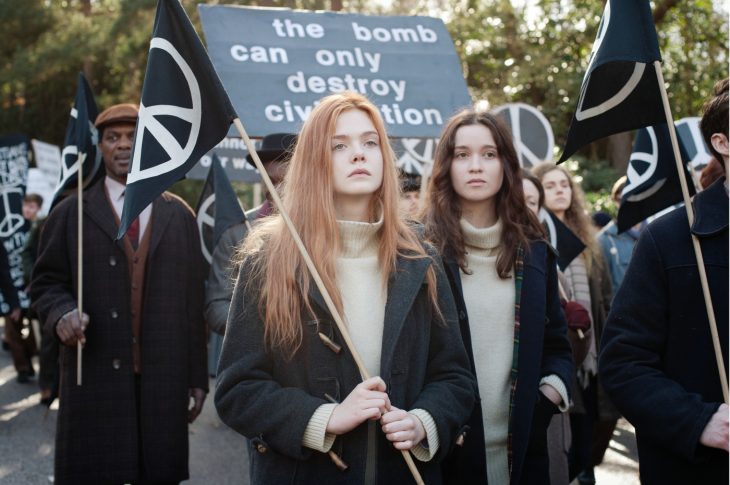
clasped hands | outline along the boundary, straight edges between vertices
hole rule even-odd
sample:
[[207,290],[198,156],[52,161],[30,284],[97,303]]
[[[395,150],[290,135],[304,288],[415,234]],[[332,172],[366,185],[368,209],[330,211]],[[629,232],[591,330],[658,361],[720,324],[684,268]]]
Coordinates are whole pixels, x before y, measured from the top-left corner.
[[357,385],[350,393],[343,402],[337,405],[331,415],[326,429],[328,433],[339,435],[349,432],[366,420],[379,420],[387,439],[392,442],[394,447],[399,450],[410,450],[426,439],[426,432],[420,419],[404,410],[399,409],[391,405],[386,389],[385,382],[379,377],[372,377]]

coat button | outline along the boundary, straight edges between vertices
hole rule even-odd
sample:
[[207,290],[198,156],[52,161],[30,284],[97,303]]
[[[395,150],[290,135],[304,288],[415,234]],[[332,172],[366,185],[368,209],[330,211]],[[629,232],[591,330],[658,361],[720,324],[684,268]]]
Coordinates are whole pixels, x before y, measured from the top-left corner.
[[138,289],[138,285],[136,283],[132,283],[132,285],[131,286],[133,290],[134,290]]
[[118,313],[115,308],[110,310],[110,315],[112,319],[117,319],[118,317]]
[[460,310],[459,315],[460,320],[465,320],[467,316],[464,310]]
[[113,267],[115,267],[117,263],[115,256],[110,256],[109,261],[109,265]]
[[112,366],[114,370],[119,370],[121,367],[121,360],[117,358],[116,358],[112,360]]
[[262,454],[267,452],[268,451],[268,447],[265,441],[264,440],[258,437],[254,437],[251,441],[257,452]]

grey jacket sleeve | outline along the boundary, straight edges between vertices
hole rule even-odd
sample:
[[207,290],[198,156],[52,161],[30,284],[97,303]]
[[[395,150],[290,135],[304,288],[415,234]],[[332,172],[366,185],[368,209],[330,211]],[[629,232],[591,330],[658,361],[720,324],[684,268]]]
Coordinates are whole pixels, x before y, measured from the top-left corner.
[[234,260],[237,248],[246,235],[247,231],[245,224],[237,224],[226,230],[214,250],[207,285],[205,301],[205,319],[210,329],[220,335],[224,334],[235,281]]

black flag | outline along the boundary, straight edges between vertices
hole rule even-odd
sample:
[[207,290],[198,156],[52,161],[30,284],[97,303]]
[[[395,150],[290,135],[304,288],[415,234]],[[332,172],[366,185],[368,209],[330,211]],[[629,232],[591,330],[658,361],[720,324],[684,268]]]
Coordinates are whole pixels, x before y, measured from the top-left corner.
[[126,193],[118,238],[122,237],[131,223],[147,205],[190,170],[200,158],[218,144],[226,135],[231,123],[237,116],[204,48],[184,10],[178,0],[159,0],[156,14],[142,94],[131,163],[127,179]]
[[82,162],[83,186],[87,187],[105,174],[100,151],[97,145],[99,141],[97,129],[94,125],[98,112],[93,93],[83,73],[79,73],[77,91],[67,127],[62,154],[60,179],[54,192],[52,205],[59,201],[61,197],[76,190],[79,158]]
[[[681,202],[683,198],[669,133],[666,123],[643,128],[638,132],[627,169],[627,182],[621,195],[621,202],[617,219],[618,233],[623,232],[652,215],[674,204]],[[689,159],[682,140],[678,138],[681,159],[685,164]],[[690,194],[694,195],[694,185],[689,183]],[[690,177],[685,168],[685,177]]]
[[606,4],[581,89],[577,105],[569,130],[563,153],[557,163],[562,163],[580,148],[595,140],[614,134],[660,123],[665,117],[656,71],[652,63],[661,60],[652,14],[648,0],[609,0]]
[[561,221],[553,214],[542,207],[539,214],[539,218],[547,230],[549,243],[558,251],[558,256],[557,260],[559,269],[563,272],[568,266],[586,247],[584,243]]
[[222,166],[218,157],[214,153],[212,163],[196,209],[198,225],[201,239],[201,248],[206,259],[210,264],[213,252],[224,232],[233,225],[244,222],[246,217],[239,203],[238,199],[225,171]]

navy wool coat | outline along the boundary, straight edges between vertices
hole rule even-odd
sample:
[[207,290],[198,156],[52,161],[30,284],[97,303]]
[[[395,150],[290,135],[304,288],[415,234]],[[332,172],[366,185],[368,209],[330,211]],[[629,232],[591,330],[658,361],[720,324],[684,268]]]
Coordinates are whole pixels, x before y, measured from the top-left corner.
[[699,438],[711,416],[716,412],[723,399],[706,310],[690,234],[697,234],[702,249],[726,372],[728,365],[728,198],[722,178],[694,197],[695,220],[691,230],[683,207],[655,221],[642,232],[623,283],[615,297],[604,334],[599,369],[605,389],[621,413],[636,427],[641,479],[644,484],[728,484],[728,453],[700,445]]
[[[511,399],[512,411],[509,424],[512,457],[511,484],[543,484],[549,482],[546,431],[555,406],[547,405],[539,397],[539,380],[554,373],[564,382],[569,392],[574,369],[571,349],[567,336],[567,324],[559,301],[555,252],[545,241],[537,241],[530,244],[529,251],[525,251],[520,306],[520,328],[516,386]],[[445,460],[442,467],[445,482],[453,484],[486,484],[487,479],[483,421],[479,395],[489,390],[478,390],[477,401],[466,426],[463,446],[454,446],[453,451]],[[476,374],[480,371],[474,368],[474,352],[480,350],[472,348],[468,315],[463,297],[459,265],[450,258],[445,265],[457,307],[461,334],[471,361],[471,371]]]
[[[250,277],[251,261],[247,260],[241,266],[234,293],[219,366],[215,402],[219,415],[225,423],[251,440],[253,450],[251,463],[253,484],[411,484],[412,479],[401,454],[387,441],[378,422],[368,421],[346,434],[337,437],[332,449],[350,468],[340,472],[326,454],[303,447],[302,440],[308,421],[319,406],[328,402],[325,393],[341,402],[362,380],[354,361],[314,285],[310,295],[316,314],[302,321],[303,342],[290,360],[278,352],[270,352],[264,342],[263,324],[258,311],[258,280],[244,284]],[[441,483],[438,460],[445,455],[460,425],[467,419],[474,402],[474,382],[468,368],[468,359],[459,335],[453,300],[438,256],[433,260],[398,257],[396,269],[388,281],[382,349],[380,377],[386,382],[391,404],[405,410],[419,408],[428,411],[436,423],[440,444],[438,455],[427,464],[413,459],[427,484]],[[432,313],[425,276],[431,265],[436,269],[440,307],[446,321],[442,322]],[[322,332],[343,349],[339,354],[324,345],[317,333]]]
[[[204,276],[197,228],[191,209],[175,195],[165,193],[154,201],[148,230],[152,230],[146,266],[141,328],[141,391],[139,417],[135,397],[135,377],[133,368],[129,269],[121,241],[115,241],[118,228],[102,180],[84,192],[83,219],[83,303],[83,310],[90,318],[83,355],[83,386],[76,386],[76,347],[60,346],[60,403],[56,433],[55,480],[58,484],[130,483],[138,480],[140,441],[143,447],[146,473],[151,481],[180,481],[188,478],[188,438],[187,415],[190,387],[207,389],[206,345],[202,306]],[[55,336],[54,327],[62,315],[77,307],[77,197],[71,196],[60,203],[51,213],[42,232],[38,258],[33,274],[31,298],[43,324]],[[138,417],[142,426],[142,437],[137,432]]]

